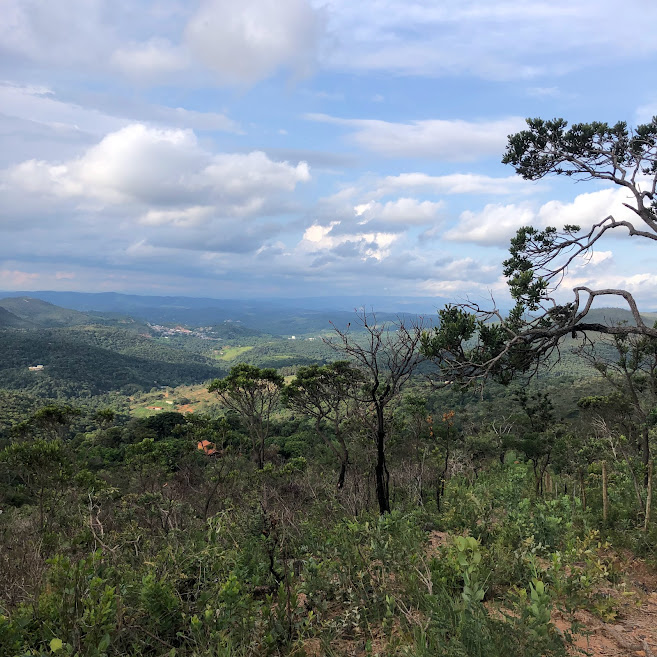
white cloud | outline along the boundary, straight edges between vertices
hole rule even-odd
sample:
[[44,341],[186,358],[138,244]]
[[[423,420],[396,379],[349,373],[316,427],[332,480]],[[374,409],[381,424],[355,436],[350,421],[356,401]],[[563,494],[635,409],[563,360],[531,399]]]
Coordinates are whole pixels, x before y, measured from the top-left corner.
[[0,46],[9,71],[13,65],[72,66],[89,71],[121,70],[131,77],[157,78],[164,73],[195,69],[193,57],[216,73],[221,83],[252,84],[286,67],[299,76],[308,72],[318,58],[323,69],[346,71],[381,71],[407,75],[437,76],[470,75],[495,79],[542,78],[597,64],[650,58],[657,50],[654,39],[636,39],[637,16],[645,26],[657,21],[657,8],[644,0],[627,0],[621,12],[612,0],[547,0],[491,2],[487,0],[455,0],[433,3],[420,0],[289,0],[248,0],[238,3],[228,0],[202,0],[201,4],[176,1],[82,0],[3,0],[0,27]]
[[430,224],[436,222],[440,212],[444,206],[443,202],[422,201],[412,198],[400,198],[396,200],[383,203],[373,201],[359,205],[354,208],[356,214],[360,219],[359,223],[368,226],[374,224],[404,227]]
[[2,0],[2,19],[0,23],[0,42],[4,51],[13,55],[46,65],[65,65],[76,64],[84,66],[102,65],[102,58],[114,40],[111,28],[104,16],[104,3],[100,0],[62,0],[58,2],[42,2],[38,0]]
[[172,73],[180,72],[189,66],[189,56],[179,47],[175,47],[166,39],[155,37],[144,43],[134,44],[118,48],[112,55],[111,62],[116,68],[129,77],[147,82],[157,80]]
[[427,120],[398,123],[368,119],[344,119],[322,114],[309,114],[305,117],[310,120],[342,125],[354,129],[349,138],[364,149],[389,157],[420,157],[440,160],[461,161],[470,161],[489,156],[498,157],[506,145],[508,135],[523,129],[526,125],[525,120],[519,117],[511,117],[499,120],[477,121],[453,120]]
[[[263,152],[241,153],[211,153],[200,147],[192,130],[159,129],[135,123],[108,135],[99,143],[87,150],[80,158],[61,164],[35,160],[26,161],[7,170],[3,175],[8,184],[32,193],[50,195],[64,199],[90,199],[106,204],[142,204],[156,210],[165,209],[173,214],[144,214],[146,223],[153,225],[167,223],[183,225],[193,216],[200,199],[205,199],[205,205],[213,205],[216,212],[236,216],[248,216],[259,212],[267,202],[280,193],[293,190],[298,183],[309,181],[310,174],[307,163],[301,162],[295,166],[271,160]],[[184,219],[184,212],[193,213]],[[176,207],[186,208],[183,212]]]
[[456,301],[472,300],[482,302],[482,307],[491,307],[495,306],[491,301],[491,295],[497,299],[508,297],[506,278],[500,276],[496,278],[491,277],[490,281],[482,282],[473,281],[469,279],[461,278],[450,280],[437,277],[426,281],[422,281],[417,285],[418,292],[451,298]]
[[282,189],[292,191],[298,182],[307,182],[310,178],[309,166],[304,162],[300,162],[295,168],[285,162],[273,162],[264,152],[256,151],[247,154],[223,153],[215,155],[211,164],[203,171],[203,176],[218,186],[222,186],[226,193],[238,195],[249,193],[255,193],[259,190],[266,192],[275,189]]
[[500,178],[477,174],[453,174],[438,176],[433,176],[419,172],[414,172],[385,177],[380,180],[374,193],[378,196],[382,196],[394,193],[400,190],[414,190],[437,194],[471,194],[494,195],[527,194],[535,192],[539,187],[534,183],[529,183],[518,176],[511,176]]
[[252,84],[269,76],[282,68],[288,69],[298,76],[303,76],[309,73],[315,63],[317,42],[321,27],[318,13],[304,0],[243,0],[239,3],[229,0],[204,0],[197,12],[190,20],[185,31],[185,40],[192,53],[206,66],[216,73],[220,81],[235,84]]
[[[558,295],[561,299],[572,299],[572,288],[581,286],[588,287],[594,290],[611,289],[625,290],[631,293],[646,310],[653,310],[657,305],[657,275],[651,272],[628,274],[615,266],[611,259],[607,259],[604,267],[594,267],[589,270],[585,266],[571,269],[562,282]],[[596,302],[597,307],[611,306],[618,307],[627,307],[625,301],[618,296],[610,295],[603,297],[599,297]]]
[[314,224],[306,229],[302,239],[296,248],[302,253],[320,254],[323,252],[340,257],[354,257],[360,260],[365,261],[372,259],[380,261],[388,257],[391,253],[391,248],[398,239],[398,234],[387,232],[352,232],[333,234],[333,230],[341,224],[337,221],[325,226]]
[[635,38],[637,16],[643,24],[652,24],[657,18],[657,7],[642,0],[628,0],[620,12],[612,0],[584,0],[574,3],[569,0],[505,0],[501,2],[486,0],[465,0],[434,3],[418,0],[381,0],[375,3],[346,0],[315,0],[327,8],[328,28],[335,41],[333,48],[326,48],[325,65],[333,69],[353,71],[391,71],[402,74],[431,76],[452,75],[473,75],[491,79],[521,79],[563,73],[593,64],[654,55],[657,45],[653,40]]
[[464,211],[460,216],[458,224],[443,235],[443,239],[462,242],[471,242],[484,245],[497,245],[502,246],[508,244],[509,240],[521,226],[533,224],[536,217],[534,212],[528,204],[524,206],[513,204],[504,205],[496,204],[487,204],[481,212]]
[[65,128],[71,131],[78,131],[96,135],[103,134],[120,127],[126,121],[96,110],[85,108],[77,104],[63,102],[57,99],[53,91],[49,87],[18,84],[3,80],[0,84],[0,114],[18,118],[47,126],[51,128]]
[[[76,141],[81,137],[87,139],[113,132],[133,122],[135,118],[168,127],[179,127],[197,130],[214,130],[232,132],[240,132],[238,124],[223,114],[215,112],[200,112],[179,107],[175,108],[155,105],[139,105],[125,110],[123,114],[118,115],[58,99],[54,91],[48,87],[18,84],[10,81],[0,81],[0,114],[20,120],[28,131],[28,122],[40,126],[44,126],[61,139],[66,138],[70,141]],[[30,128],[35,133],[35,125]]]
[[593,251],[586,256],[583,260],[577,262],[575,267],[580,269],[585,267],[594,268],[604,266],[605,268],[612,264],[613,260],[613,255],[612,251]]
[[168,210],[148,210],[138,221],[143,224],[157,226],[169,224],[177,226],[193,226],[205,223],[212,215],[215,209],[211,206],[192,206],[187,208]]
[[460,216],[458,223],[443,235],[444,239],[461,242],[471,242],[484,245],[506,246],[519,227],[530,225],[540,229],[550,225],[560,228],[568,224],[588,228],[611,214],[618,219],[633,219],[633,214],[623,204],[627,200],[627,193],[622,189],[610,188],[598,191],[579,195],[570,203],[553,200],[546,203],[536,209],[528,203],[522,204],[487,204],[481,212],[464,211]]

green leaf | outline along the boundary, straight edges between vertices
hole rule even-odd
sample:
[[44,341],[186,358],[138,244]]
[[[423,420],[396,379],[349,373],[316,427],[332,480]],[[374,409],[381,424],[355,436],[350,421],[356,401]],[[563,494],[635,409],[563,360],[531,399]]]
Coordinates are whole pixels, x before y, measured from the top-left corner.
[[98,650],[100,653],[104,653],[106,651],[110,644],[111,640],[110,636],[107,632],[102,638],[98,646]]
[[63,642],[61,639],[57,638],[53,638],[50,642],[49,647],[50,645],[50,649],[53,653],[57,652],[63,648]]

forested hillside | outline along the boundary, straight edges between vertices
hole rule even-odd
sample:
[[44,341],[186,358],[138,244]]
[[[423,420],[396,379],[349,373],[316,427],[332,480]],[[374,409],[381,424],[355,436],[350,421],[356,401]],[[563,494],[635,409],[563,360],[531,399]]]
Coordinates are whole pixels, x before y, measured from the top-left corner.
[[[0,332],[0,387],[46,397],[87,397],[115,390],[128,393],[132,390],[149,389],[154,386],[201,382],[217,375],[221,370],[207,358],[168,348],[149,339],[115,329],[86,328],[81,330],[63,329],[50,329],[23,331],[7,330]],[[30,371],[29,366],[44,365],[41,371]]]
[[66,327],[93,324],[100,324],[135,323],[131,318],[109,314],[95,313],[93,315],[62,307],[32,297],[9,297],[0,300],[0,307],[25,321],[25,327],[35,326],[46,327]]
[[14,314],[2,307],[0,307],[0,328],[30,328],[35,326],[34,324]]

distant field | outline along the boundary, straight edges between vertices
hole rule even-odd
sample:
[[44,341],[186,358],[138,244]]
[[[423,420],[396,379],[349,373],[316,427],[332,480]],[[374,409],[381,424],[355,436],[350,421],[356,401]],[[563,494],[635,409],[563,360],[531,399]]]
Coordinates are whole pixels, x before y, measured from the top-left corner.
[[150,410],[143,406],[137,406],[131,408],[131,416],[139,418],[148,417],[156,414],[161,411]]
[[242,346],[240,347],[228,347],[222,350],[214,356],[219,360],[226,361],[233,360],[239,356],[253,349],[253,346]]
[[[217,401],[215,393],[209,393],[206,385],[191,385],[170,388],[165,392],[156,392],[146,393],[134,398],[130,406],[130,412],[133,417],[146,417],[164,412],[177,412],[181,413],[196,412],[207,412],[210,407],[216,405]],[[154,410],[148,406],[161,408],[163,410]]]

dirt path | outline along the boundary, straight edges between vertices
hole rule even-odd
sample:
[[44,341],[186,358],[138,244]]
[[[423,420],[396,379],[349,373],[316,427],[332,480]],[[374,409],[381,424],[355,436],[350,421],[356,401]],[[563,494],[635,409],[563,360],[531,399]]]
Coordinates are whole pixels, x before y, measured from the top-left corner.
[[[597,657],[657,657],[657,573],[646,566],[645,562],[626,554],[619,565],[625,576],[625,590],[617,589],[608,589],[605,593],[615,598],[618,606],[618,616],[614,621],[605,623],[586,610],[578,610],[573,617],[582,626],[584,633],[576,637],[575,646],[585,654]],[[570,630],[570,621],[560,614],[555,612],[553,619],[557,627],[563,631]],[[577,654],[577,650],[573,650],[573,654]]]

